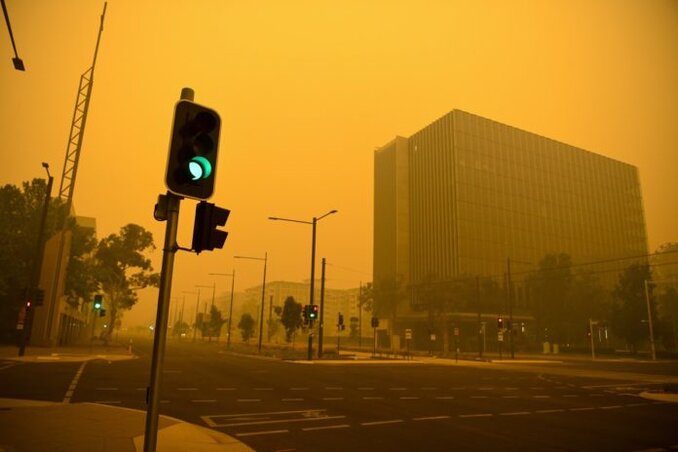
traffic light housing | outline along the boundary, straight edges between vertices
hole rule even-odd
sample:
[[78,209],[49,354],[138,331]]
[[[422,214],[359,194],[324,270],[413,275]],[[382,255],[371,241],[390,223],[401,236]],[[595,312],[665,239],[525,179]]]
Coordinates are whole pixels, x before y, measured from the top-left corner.
[[201,201],[196,207],[192,245],[193,252],[199,253],[204,250],[211,250],[223,247],[228,233],[217,228],[226,224],[230,211],[216,206],[213,204]]
[[498,317],[497,320],[497,326],[498,330],[503,330],[504,326],[504,320],[502,317]]
[[379,326],[379,319],[376,317],[372,317],[371,320],[371,327],[374,328],[378,328]]
[[94,296],[93,309],[97,311],[101,309],[103,304],[102,299],[102,295],[98,294]]
[[182,99],[176,104],[166,173],[166,186],[174,194],[191,198],[203,200],[211,197],[214,191],[220,128],[221,121],[217,112],[211,109],[188,100]]
[[106,309],[100,309],[99,312],[99,317],[105,317],[106,315]]
[[319,311],[318,305],[309,305],[309,309],[308,316],[311,321],[317,320]]
[[342,327],[344,324],[344,316],[340,313],[338,313],[337,325],[340,327]]

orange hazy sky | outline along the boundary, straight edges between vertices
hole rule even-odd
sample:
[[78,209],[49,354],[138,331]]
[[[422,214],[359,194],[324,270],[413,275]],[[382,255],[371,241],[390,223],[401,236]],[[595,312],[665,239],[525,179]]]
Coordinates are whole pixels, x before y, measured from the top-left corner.
[[[308,220],[336,208],[340,212],[319,222],[317,256],[328,259],[328,286],[342,288],[371,280],[372,238],[373,150],[398,135],[408,136],[455,107],[635,165],[640,170],[650,250],[667,241],[678,241],[676,228],[678,191],[678,2],[665,0],[441,1],[404,0],[342,1],[188,1],[110,0],[108,4],[87,128],[77,176],[74,203],[77,214],[96,217],[100,239],[132,221],[153,232],[158,247],[152,258],[159,271],[165,224],[153,221],[152,212],[158,193],[162,193],[173,107],[183,86],[195,88],[197,101],[215,109],[223,117],[216,191],[210,202],[231,209],[225,249],[196,255],[177,253],[172,296],[215,281],[207,273],[237,271],[236,290],[261,283],[261,262],[232,259],[234,255],[269,256],[268,279],[298,281],[309,278],[311,226],[268,221],[268,215]],[[13,54],[4,23],[0,29],[0,136],[2,140],[0,183],[17,184],[45,174],[39,163],[49,161],[58,190],[79,77],[91,64],[103,1],[6,0],[18,49],[27,69],[24,73],[12,69]],[[151,322],[158,290],[146,288],[127,320]],[[178,243],[190,247],[194,201],[183,201]],[[217,294],[228,291],[229,278],[217,279]]]

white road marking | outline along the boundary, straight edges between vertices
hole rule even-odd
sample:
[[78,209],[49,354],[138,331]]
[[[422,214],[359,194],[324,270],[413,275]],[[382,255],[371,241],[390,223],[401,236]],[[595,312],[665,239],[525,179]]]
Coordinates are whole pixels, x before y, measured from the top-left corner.
[[586,411],[595,410],[595,407],[582,407],[578,408],[570,408],[569,411]]
[[301,429],[303,431],[326,430],[324,429],[335,429],[348,428],[351,426],[347,424],[341,424],[339,425],[322,426],[316,427],[306,427]]
[[[328,416],[324,413],[325,409],[313,409],[309,410],[289,411],[224,415],[202,416],[203,421],[211,427],[232,427],[250,425],[263,425],[280,423],[303,422],[321,421],[335,419],[343,419],[347,416]],[[301,416],[297,417],[275,418],[276,415]],[[217,419],[224,419],[220,424]]]
[[516,395],[514,396],[501,396],[501,398],[512,399],[516,399],[520,397]]
[[363,390],[367,391],[370,390],[374,390],[374,388],[372,387],[360,387],[356,389],[359,390]]
[[329,401],[344,400],[344,398],[342,397],[325,397],[321,399],[324,400]]
[[261,435],[275,434],[284,433],[289,433],[289,430],[284,429],[286,430],[279,430],[261,431],[257,432],[239,433],[234,434],[239,437],[243,437]]
[[515,412],[499,413],[499,415],[506,416],[526,415],[532,414],[528,411],[522,411],[520,412]]
[[84,361],[79,368],[70,384],[69,389],[66,394],[61,403],[69,403],[74,391],[86,365],[88,361]]
[[434,416],[424,417],[412,418],[413,421],[434,420],[445,419],[449,419],[450,417],[451,416],[443,415],[441,416]]
[[259,402],[262,400],[260,399],[236,399],[236,402]]
[[290,388],[290,390],[295,391],[300,391],[307,390],[310,388],[306,387],[294,387]]
[[614,405],[612,406],[602,406],[598,408],[602,409],[606,409],[604,410],[611,409],[615,409],[622,408],[622,406],[620,405]]
[[381,400],[385,398],[380,396],[375,396],[369,397],[371,396],[367,396],[363,397],[363,400]]
[[368,422],[364,422],[359,425],[368,426],[381,425],[390,424],[401,423],[405,421],[401,419],[396,419],[394,420],[378,421]]
[[492,387],[482,387],[478,388],[479,390],[484,391],[490,390],[494,390],[494,388]]
[[535,413],[550,413],[563,412],[566,410],[564,409],[548,409],[546,410],[536,410]]
[[305,399],[301,398],[284,398],[280,400],[284,402],[295,401],[302,401]]
[[542,399],[550,398],[550,396],[548,395],[537,395],[533,396],[533,398],[537,398]]
[[483,413],[481,414],[468,414],[460,415],[457,417],[464,418],[485,417],[490,417],[494,415],[490,413]]

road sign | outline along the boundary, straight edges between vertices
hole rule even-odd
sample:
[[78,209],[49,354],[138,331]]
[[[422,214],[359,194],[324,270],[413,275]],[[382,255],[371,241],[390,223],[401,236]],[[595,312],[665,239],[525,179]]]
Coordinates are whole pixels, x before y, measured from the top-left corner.
[[459,329],[460,328],[456,327],[454,329],[454,336],[459,336]]
[[412,339],[412,330],[408,328],[408,329],[405,330],[405,339]]
[[503,342],[504,338],[503,332],[498,332],[498,336],[497,338],[498,342]]

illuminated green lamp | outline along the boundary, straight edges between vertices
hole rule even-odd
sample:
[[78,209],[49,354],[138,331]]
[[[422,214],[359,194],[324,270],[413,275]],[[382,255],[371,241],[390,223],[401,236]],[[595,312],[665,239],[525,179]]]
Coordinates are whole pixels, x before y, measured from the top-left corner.
[[204,157],[200,156],[196,156],[189,161],[188,168],[191,176],[191,180],[196,181],[202,179],[207,179],[212,172],[212,166],[210,162]]

